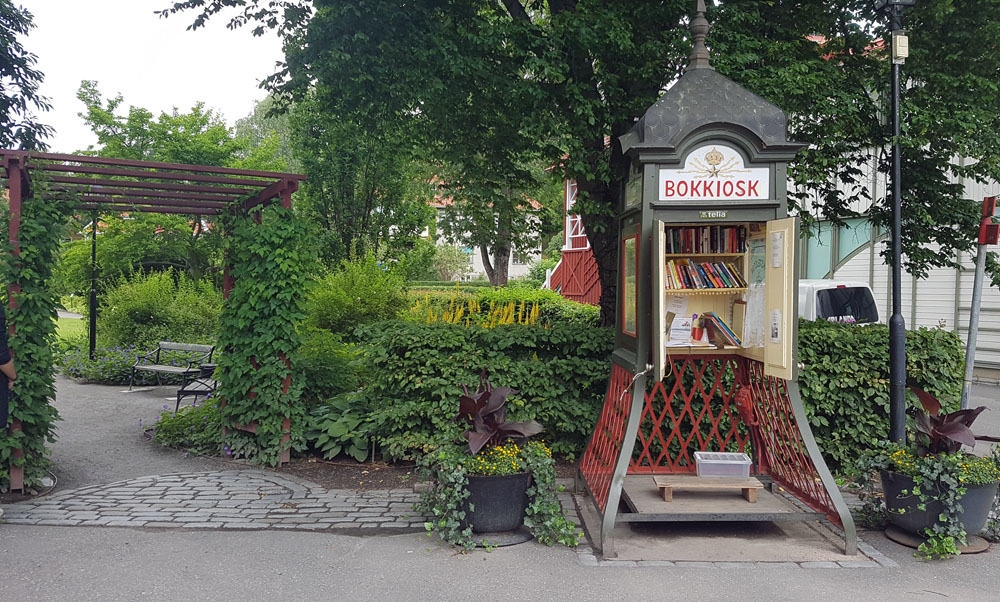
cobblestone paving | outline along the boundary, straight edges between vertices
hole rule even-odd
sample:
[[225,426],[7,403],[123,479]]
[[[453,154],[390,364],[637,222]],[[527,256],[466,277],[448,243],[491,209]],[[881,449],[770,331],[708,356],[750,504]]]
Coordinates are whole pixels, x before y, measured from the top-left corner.
[[374,533],[381,530],[397,533],[423,531],[424,518],[413,511],[412,506],[420,496],[409,489],[358,492],[351,490],[330,490],[301,483],[268,473],[250,470],[239,470],[143,477],[106,485],[94,486],[61,492],[41,499],[6,505],[4,519],[7,523],[35,525],[213,529],[270,529],[358,531]]
[[[43,498],[2,506],[0,513],[3,521],[13,524],[49,526],[84,526],[236,530],[274,529],[332,531],[343,534],[372,534],[424,532],[424,517],[411,508],[420,496],[411,489],[365,491],[329,490],[316,485],[295,481],[270,473],[252,470],[236,470],[141,477],[115,483],[63,491]],[[768,567],[835,568],[894,567],[898,565],[868,544],[859,541],[860,554],[857,560],[837,562],[805,562],[761,563],[636,561],[602,560],[584,541],[577,551],[580,563],[586,566],[649,567],[722,567],[732,565]],[[576,510],[578,501],[570,493],[560,493],[559,500],[577,524],[582,524]]]

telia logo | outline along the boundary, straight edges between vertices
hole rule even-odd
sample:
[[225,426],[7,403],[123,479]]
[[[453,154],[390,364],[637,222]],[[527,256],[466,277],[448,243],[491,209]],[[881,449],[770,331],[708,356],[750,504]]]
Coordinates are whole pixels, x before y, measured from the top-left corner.
[[683,169],[660,169],[659,174],[659,200],[664,201],[699,200],[756,200],[769,198],[769,168],[747,168],[740,153],[729,147],[713,143],[696,149],[687,156]]

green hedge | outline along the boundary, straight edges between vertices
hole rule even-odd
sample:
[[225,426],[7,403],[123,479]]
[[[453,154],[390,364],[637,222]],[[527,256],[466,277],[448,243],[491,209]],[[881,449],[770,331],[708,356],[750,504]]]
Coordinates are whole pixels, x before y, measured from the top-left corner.
[[455,290],[457,289],[488,288],[491,286],[488,280],[454,281],[415,280],[408,282],[409,289],[448,289]]
[[[803,321],[799,330],[799,361],[803,366],[799,376],[801,394],[814,435],[832,471],[839,472],[850,469],[859,452],[869,447],[872,439],[888,439],[889,360],[888,355],[888,327],[884,325],[840,325],[822,321]],[[920,328],[906,332],[907,383],[924,389],[957,408],[959,403],[964,373],[964,353],[961,340],[956,333],[939,329]],[[907,392],[908,405],[917,405],[915,395]]]
[[583,451],[603,401],[610,369],[609,357],[613,346],[613,330],[582,324],[566,324],[552,327],[513,325],[491,329],[471,328],[448,324],[419,324],[397,321],[380,323],[365,329],[367,343],[366,356],[372,378],[367,389],[372,411],[373,432],[387,459],[416,458],[427,445],[458,434],[459,426],[453,422],[463,383],[475,390],[481,369],[489,367],[489,378],[494,384],[511,386],[520,390],[507,404],[510,420],[535,419],[546,428],[542,436],[555,453],[571,457]]

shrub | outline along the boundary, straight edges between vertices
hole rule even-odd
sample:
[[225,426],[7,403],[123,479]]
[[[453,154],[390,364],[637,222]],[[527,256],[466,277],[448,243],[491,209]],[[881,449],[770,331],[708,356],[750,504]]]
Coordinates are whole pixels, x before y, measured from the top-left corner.
[[[888,439],[889,364],[888,355],[888,326],[878,324],[862,326],[837,324],[821,321],[801,321],[799,331],[799,360],[803,365],[799,378],[801,394],[813,433],[832,470],[836,472],[850,469],[859,452],[867,448],[873,439]],[[959,399],[964,375],[964,354],[961,341],[956,333],[939,329],[920,328],[906,332],[907,384],[924,389],[940,399]],[[918,406],[915,396],[908,392],[909,403]]]
[[102,342],[110,346],[133,345],[142,348],[151,348],[159,341],[170,340],[191,343],[213,343],[216,336],[221,305],[221,295],[209,282],[195,282],[169,271],[140,275],[121,282],[107,292],[101,302],[98,324],[98,332]]
[[165,446],[183,449],[189,452],[202,455],[216,456],[223,453],[221,416],[216,399],[210,396],[202,402],[182,407],[176,412],[172,412],[166,404],[164,409],[153,428],[153,440]]
[[328,331],[312,327],[303,327],[301,334],[301,344],[296,363],[300,370],[305,383],[303,398],[306,402],[314,402],[356,389],[358,385],[358,372],[360,368],[359,353],[353,346],[342,342],[338,336]]
[[[64,353],[59,360],[60,369],[64,375],[89,383],[115,385],[128,384],[132,368],[138,355],[148,350],[134,346],[99,346],[95,348],[95,359],[90,361],[88,340],[82,339]],[[141,372],[136,374],[135,384],[151,384],[156,382],[156,375],[149,373]]]
[[510,397],[507,404],[510,420],[536,420],[545,427],[545,440],[555,453],[571,457],[581,452],[589,437],[600,408],[607,385],[613,341],[613,330],[582,324],[564,324],[548,327],[537,325],[514,325],[485,329],[440,323],[424,325],[394,320],[370,326],[363,331],[369,343],[365,355],[371,376],[368,394],[375,437],[381,443],[384,455],[391,459],[419,457],[425,447],[459,435],[460,427],[452,421],[462,384],[476,385],[482,368],[489,368],[491,383],[520,389],[520,395]]
[[363,394],[356,392],[349,392],[337,396],[315,406],[308,415],[305,433],[305,443],[326,458],[332,459],[343,453],[361,462],[368,458],[371,426],[368,408]]
[[363,259],[344,262],[339,270],[321,279],[310,292],[306,300],[307,326],[319,328],[344,336],[348,341],[353,338],[354,329],[358,326],[376,321],[394,318],[408,306],[405,280],[376,261],[373,255],[369,254]]

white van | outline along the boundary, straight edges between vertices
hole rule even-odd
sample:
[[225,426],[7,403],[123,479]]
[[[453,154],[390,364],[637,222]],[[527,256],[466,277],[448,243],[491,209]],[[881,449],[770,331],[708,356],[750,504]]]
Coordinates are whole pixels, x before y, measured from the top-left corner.
[[826,279],[807,279],[799,281],[799,317],[811,320],[824,320],[847,323],[873,323],[879,321],[878,309],[871,289],[868,284],[863,282]]

